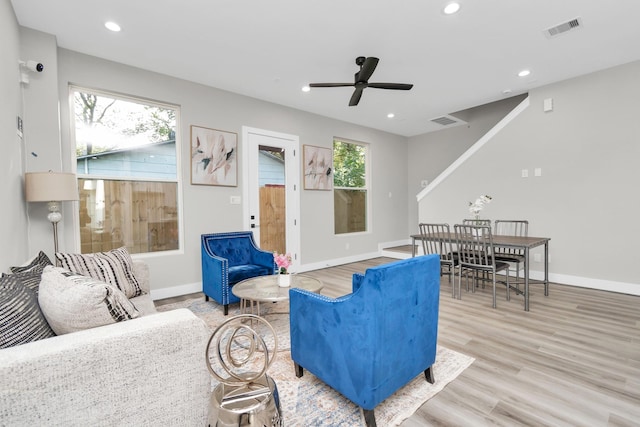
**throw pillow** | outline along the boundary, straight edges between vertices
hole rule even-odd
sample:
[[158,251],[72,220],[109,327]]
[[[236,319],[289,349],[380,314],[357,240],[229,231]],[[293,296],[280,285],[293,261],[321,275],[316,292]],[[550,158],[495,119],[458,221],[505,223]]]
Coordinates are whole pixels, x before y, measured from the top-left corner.
[[43,271],[39,295],[39,302],[43,313],[52,329],[59,335],[137,318],[140,314],[135,307],[120,290],[110,284],[56,267],[48,267]]
[[14,281],[12,275],[6,275],[0,278],[0,348],[5,348],[55,336],[39,307],[37,297],[32,290]]
[[32,272],[42,272],[46,266],[52,265],[52,263],[46,254],[41,250],[38,255],[34,258],[23,265],[22,266],[10,267],[10,271],[13,273]]
[[133,266],[133,262],[126,248],[122,247],[108,252],[103,252],[84,254],[56,253],[55,256],[59,260],[62,267],[72,272],[91,277],[98,280],[114,285],[120,290],[129,298],[133,298],[142,295],[142,290],[140,284],[134,274]]
[[28,288],[34,292],[36,297],[38,296],[39,286],[41,279],[42,271],[26,271],[28,272],[23,272],[11,274],[2,274],[3,283],[12,285],[19,284],[24,286]]

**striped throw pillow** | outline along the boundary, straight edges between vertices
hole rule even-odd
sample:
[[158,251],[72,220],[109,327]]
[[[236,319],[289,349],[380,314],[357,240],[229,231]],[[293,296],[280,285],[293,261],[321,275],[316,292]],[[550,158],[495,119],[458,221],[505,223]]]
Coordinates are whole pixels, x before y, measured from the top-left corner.
[[134,274],[133,265],[133,261],[125,246],[120,248],[106,252],[101,252],[85,254],[56,253],[55,255],[62,267],[70,271],[102,281],[115,286],[129,298],[133,298],[142,295],[142,290],[139,282]]
[[24,265],[9,268],[12,273],[35,272],[42,272],[46,266],[52,265],[52,263],[46,254],[41,250],[38,255],[34,258]]
[[12,275],[6,275],[0,278],[0,348],[10,347],[55,336],[55,334],[49,325],[40,309],[36,295],[32,290],[13,280]]

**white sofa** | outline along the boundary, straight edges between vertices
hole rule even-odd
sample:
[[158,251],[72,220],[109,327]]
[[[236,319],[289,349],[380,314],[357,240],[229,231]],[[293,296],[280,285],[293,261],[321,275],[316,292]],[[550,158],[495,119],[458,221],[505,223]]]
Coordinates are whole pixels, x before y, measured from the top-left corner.
[[210,333],[206,324],[187,309],[156,313],[149,292],[149,277],[145,262],[135,261],[135,273],[147,294],[131,300],[145,315],[136,319],[50,338],[22,345],[0,350],[0,426],[7,426],[193,426],[206,426],[211,386],[211,378],[205,363],[205,349]]

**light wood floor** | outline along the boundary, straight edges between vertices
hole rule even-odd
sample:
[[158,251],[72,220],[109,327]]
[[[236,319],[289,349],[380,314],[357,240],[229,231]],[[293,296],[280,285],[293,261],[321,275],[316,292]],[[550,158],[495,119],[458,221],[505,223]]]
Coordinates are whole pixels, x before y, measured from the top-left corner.
[[[503,287],[499,288],[497,309],[491,309],[491,288],[479,289],[474,293],[465,293],[463,284],[462,300],[452,299],[448,278],[444,277],[441,283],[438,344],[474,357],[476,361],[442,391],[427,402],[403,423],[402,427],[429,426],[475,426],[492,425],[515,426],[640,426],[640,297],[560,285],[551,284],[549,297],[544,297],[542,285],[531,285],[530,312],[524,312],[522,296],[512,296],[511,301],[506,301]],[[321,279],[325,284],[322,294],[334,297],[350,293],[352,272],[363,272],[367,267],[394,260],[387,258],[378,258],[371,260],[304,273]],[[172,299],[157,304],[176,301]]]

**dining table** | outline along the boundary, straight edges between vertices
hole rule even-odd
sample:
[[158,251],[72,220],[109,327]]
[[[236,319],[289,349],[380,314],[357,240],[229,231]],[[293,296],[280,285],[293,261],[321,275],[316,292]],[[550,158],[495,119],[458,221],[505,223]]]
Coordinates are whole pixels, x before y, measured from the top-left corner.
[[[523,294],[524,298],[524,310],[529,312],[529,288],[530,280],[529,275],[530,255],[531,249],[544,245],[544,295],[549,296],[549,273],[548,269],[549,255],[549,244],[550,238],[546,237],[517,236],[507,235],[497,235],[492,235],[493,245],[496,248],[505,248],[518,249],[524,251],[524,291],[514,290]],[[416,240],[420,241],[424,238],[421,234],[411,234],[412,242],[412,257],[416,256]],[[424,237],[430,240],[440,241],[450,237],[443,234],[431,234]]]

